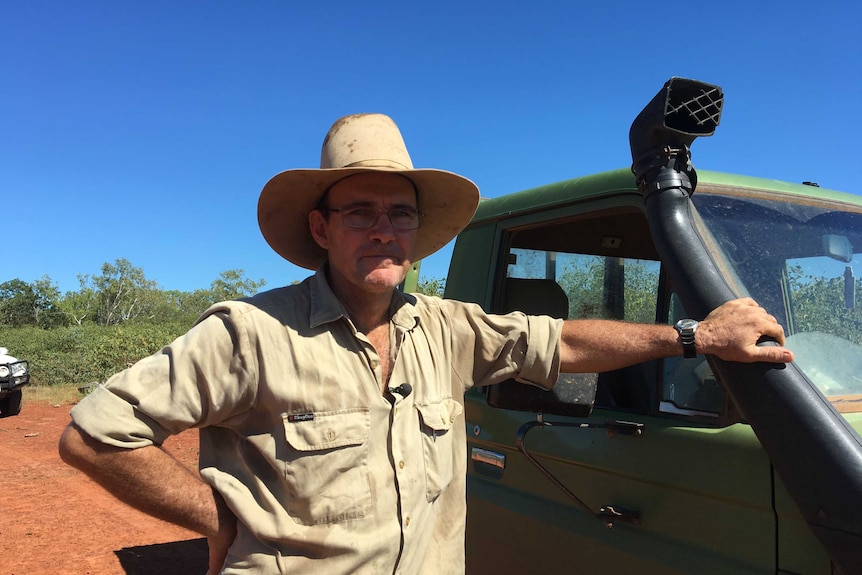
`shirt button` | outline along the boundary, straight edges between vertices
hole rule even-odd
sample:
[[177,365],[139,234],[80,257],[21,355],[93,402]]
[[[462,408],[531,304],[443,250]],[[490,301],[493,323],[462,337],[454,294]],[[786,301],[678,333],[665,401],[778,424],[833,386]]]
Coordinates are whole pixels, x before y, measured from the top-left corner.
[[399,468],[402,469],[405,467],[405,463],[402,459],[398,464]]
[[332,441],[335,439],[336,435],[335,431],[331,428],[326,430],[325,435],[327,440]]
[[410,523],[410,519],[408,516],[405,520],[405,527],[409,527]]

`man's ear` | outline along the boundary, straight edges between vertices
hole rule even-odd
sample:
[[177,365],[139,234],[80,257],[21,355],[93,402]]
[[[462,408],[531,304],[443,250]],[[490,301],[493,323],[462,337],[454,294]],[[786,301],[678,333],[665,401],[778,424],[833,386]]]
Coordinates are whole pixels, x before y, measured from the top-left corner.
[[325,218],[321,212],[315,209],[310,212],[308,217],[310,233],[318,245],[324,250],[328,250],[328,246],[327,223]]

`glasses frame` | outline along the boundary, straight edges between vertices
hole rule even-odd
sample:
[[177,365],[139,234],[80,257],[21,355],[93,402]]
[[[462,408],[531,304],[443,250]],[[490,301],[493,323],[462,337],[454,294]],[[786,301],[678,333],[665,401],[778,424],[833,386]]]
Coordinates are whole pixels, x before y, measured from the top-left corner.
[[[377,223],[381,215],[386,215],[393,229],[401,231],[408,231],[417,229],[421,226],[421,222],[423,214],[418,210],[409,206],[400,206],[387,209],[375,208],[359,205],[357,206],[348,206],[340,208],[335,208],[324,206],[317,208],[321,211],[327,213],[340,213],[342,224],[346,227],[353,229],[360,229],[364,230],[373,228]],[[414,211],[416,215],[416,226],[407,227],[397,224],[392,217],[392,211]],[[366,225],[358,225],[355,219],[351,224],[350,217],[352,211],[367,211],[374,212],[374,218]]]

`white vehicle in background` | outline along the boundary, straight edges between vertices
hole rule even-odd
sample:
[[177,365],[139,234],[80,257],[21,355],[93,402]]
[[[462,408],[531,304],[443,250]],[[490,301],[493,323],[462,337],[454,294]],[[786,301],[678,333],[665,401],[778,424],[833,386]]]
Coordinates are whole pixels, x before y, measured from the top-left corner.
[[7,348],[0,347],[0,417],[7,417],[16,415],[20,413],[22,401],[22,387],[30,381],[29,363],[25,360],[19,360],[9,355]]

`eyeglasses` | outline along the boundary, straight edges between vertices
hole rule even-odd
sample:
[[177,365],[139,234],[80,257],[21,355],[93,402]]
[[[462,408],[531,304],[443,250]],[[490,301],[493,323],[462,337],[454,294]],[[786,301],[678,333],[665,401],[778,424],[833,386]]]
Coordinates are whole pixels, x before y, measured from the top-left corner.
[[419,228],[420,224],[421,213],[410,207],[398,207],[386,210],[368,207],[358,207],[340,208],[321,207],[321,211],[341,213],[342,223],[347,227],[358,229],[370,229],[376,224],[381,214],[385,214],[389,220],[393,228],[399,230],[411,230]]

